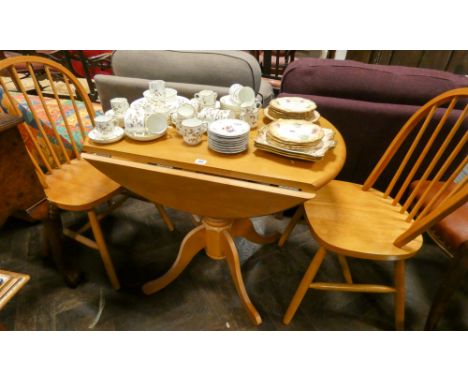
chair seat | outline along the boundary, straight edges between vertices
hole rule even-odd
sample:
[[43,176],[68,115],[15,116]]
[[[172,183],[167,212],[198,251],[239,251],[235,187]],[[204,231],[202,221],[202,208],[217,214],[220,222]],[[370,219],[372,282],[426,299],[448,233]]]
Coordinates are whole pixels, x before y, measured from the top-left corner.
[[93,208],[119,192],[121,186],[106,176],[95,168],[87,161],[74,159],[68,164],[63,164],[60,169],[54,169],[52,174],[47,175],[46,179],[48,187],[45,190],[48,200],[63,209],[75,211],[87,210]]
[[352,183],[334,180],[317,192],[316,198],[311,200],[304,205],[307,218],[313,235],[320,244],[333,251],[358,258],[378,260],[400,260],[411,256],[421,248],[423,240],[421,235],[406,245],[400,248],[393,245],[394,240],[412,224],[405,221],[407,214],[400,214],[400,205],[391,206],[392,198],[383,199],[381,192],[373,189],[364,192],[361,185]]

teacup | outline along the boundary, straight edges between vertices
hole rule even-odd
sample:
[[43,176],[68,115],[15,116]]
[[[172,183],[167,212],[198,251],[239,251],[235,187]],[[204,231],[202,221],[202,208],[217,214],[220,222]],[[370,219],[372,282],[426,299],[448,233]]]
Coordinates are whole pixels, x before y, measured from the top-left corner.
[[149,134],[154,135],[163,133],[167,128],[167,116],[165,113],[161,112],[157,112],[146,116],[145,121],[145,127]]
[[128,110],[129,106],[129,104],[126,98],[122,97],[118,97],[110,100],[111,107],[114,112],[114,115],[123,115]]
[[147,134],[147,130],[145,126],[146,114],[144,108],[131,108],[126,112],[124,120],[125,124],[125,128],[128,133],[132,135],[139,136],[143,136]]
[[229,94],[231,97],[232,98],[234,94],[240,90],[242,87],[243,89],[243,85],[239,84],[234,84],[230,86],[229,90]]
[[159,99],[165,99],[166,96],[165,81],[161,80],[154,80],[149,82],[149,86],[150,94],[155,97]]
[[114,118],[108,115],[102,115],[95,117],[95,126],[97,130],[101,135],[104,138],[108,137],[114,131],[115,127],[115,122]]
[[254,101],[256,102],[251,102],[244,103],[240,105],[240,112],[239,119],[243,120],[248,123],[252,127],[253,127],[258,123],[259,117],[259,110],[262,104],[258,101]]
[[190,104],[183,104],[178,108],[176,112],[172,114],[172,121],[176,127],[177,131],[181,134],[181,122],[186,119],[194,118],[196,115],[196,111],[194,107]]
[[181,130],[184,142],[189,145],[196,145],[200,143],[203,135],[207,128],[207,123],[198,119],[194,118],[189,118],[191,119],[186,119],[182,121],[181,126]]
[[166,88],[165,91],[165,100],[167,103],[171,103],[177,101],[177,90],[172,88]]
[[127,99],[122,97],[123,98],[113,98],[110,102],[113,113],[114,118],[115,118],[117,123],[120,127],[124,127],[124,120],[125,112],[128,110],[129,106]]
[[195,99],[198,99],[200,103],[200,108],[210,107],[214,107],[216,104],[216,100],[218,95],[215,91],[206,89],[208,90],[203,90],[199,92],[194,95]]
[[255,101],[255,93],[253,89],[247,86],[243,86],[239,87],[236,87],[235,89],[232,93],[230,92],[231,99],[237,104],[250,103]]
[[190,104],[195,110],[197,112],[201,111],[202,107],[201,101],[197,98],[192,98],[189,102]]

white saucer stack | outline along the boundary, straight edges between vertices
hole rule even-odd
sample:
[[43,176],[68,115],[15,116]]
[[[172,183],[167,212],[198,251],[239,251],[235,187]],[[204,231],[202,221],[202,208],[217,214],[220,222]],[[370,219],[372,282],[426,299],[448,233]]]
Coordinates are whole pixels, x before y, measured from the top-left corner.
[[249,139],[250,125],[245,121],[234,119],[227,119],[223,120],[218,120],[211,123],[208,128],[208,146],[214,151],[225,154],[236,154],[245,151],[248,147]]

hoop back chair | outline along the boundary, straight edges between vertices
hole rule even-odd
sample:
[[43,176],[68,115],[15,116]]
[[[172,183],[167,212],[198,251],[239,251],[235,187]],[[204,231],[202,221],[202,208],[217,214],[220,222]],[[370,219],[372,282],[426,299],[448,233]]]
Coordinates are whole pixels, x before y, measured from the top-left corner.
[[[96,169],[81,157],[80,149],[88,131],[94,127],[95,110],[85,90],[73,74],[64,66],[44,57],[26,56],[18,56],[0,60],[0,73],[9,73],[17,91],[13,93],[5,84],[4,77],[0,77],[0,89],[3,93],[2,106],[11,114],[19,115],[30,112],[20,128],[28,153],[51,206],[64,210],[86,212],[89,221],[75,232],[68,228],[63,228],[63,234],[89,247],[99,251],[107,274],[114,289],[120,289],[120,284],[105,242],[99,221],[124,202],[129,197],[125,195],[115,202],[112,198],[123,191],[120,185],[110,179]],[[36,96],[28,94],[17,71],[16,66],[28,68],[28,77],[32,79]],[[54,98],[45,97],[42,89],[45,82],[39,83],[37,71],[45,75]],[[58,79],[63,83],[68,93],[67,100],[59,97],[57,87]],[[156,206],[171,231],[173,226],[161,205]],[[106,202],[109,208],[98,214],[95,208]],[[90,239],[82,234],[91,228],[95,240]],[[77,98],[85,105],[80,110]]]
[[[285,325],[290,322],[309,288],[327,291],[336,291],[382,293],[393,293],[395,297],[395,325],[397,329],[404,329],[405,291],[405,260],[416,254],[423,244],[422,233],[467,202],[468,198],[467,176],[453,186],[453,182],[467,164],[467,148],[468,132],[464,123],[468,110],[468,87],[445,92],[425,104],[409,119],[396,136],[363,185],[340,181],[332,181],[317,193],[316,198],[306,203],[296,211],[280,241],[282,246],[294,226],[304,213],[313,236],[321,246],[311,262],[283,318]],[[346,257],[394,262],[394,285],[354,284]],[[346,283],[313,282],[327,251],[336,252]],[[392,160],[398,160],[395,172],[384,192],[376,190],[373,186],[381,174],[390,168]],[[455,113],[454,124],[443,129],[451,113]],[[433,119],[439,107],[443,113],[438,121]],[[435,145],[436,139],[441,132],[442,143]],[[454,106],[462,104],[462,110],[454,111]],[[417,180],[415,187],[410,188],[410,184]],[[442,181],[442,186],[436,189]],[[450,192],[444,192],[450,187]]]

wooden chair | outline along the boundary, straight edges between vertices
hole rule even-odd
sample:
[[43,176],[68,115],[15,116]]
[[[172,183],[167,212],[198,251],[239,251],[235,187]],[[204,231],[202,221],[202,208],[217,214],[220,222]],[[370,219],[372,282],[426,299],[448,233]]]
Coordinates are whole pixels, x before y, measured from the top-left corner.
[[294,61],[295,57],[295,50],[274,50],[272,51],[264,51],[260,53],[254,54],[260,62],[262,70],[262,77],[268,79],[274,90],[277,92],[280,90],[282,76],[286,68],[290,63]]
[[[75,232],[68,228],[63,228],[63,234],[89,247],[99,251],[107,273],[113,287],[119,290],[120,284],[110,257],[99,222],[104,217],[121,204],[129,196],[123,195],[117,202],[112,199],[123,191],[120,185],[108,178],[85,160],[81,159],[80,146],[87,135],[87,131],[93,127],[95,111],[83,87],[72,73],[63,66],[47,58],[31,56],[17,56],[0,61],[0,72],[7,71],[15,83],[18,93],[10,92],[5,85],[4,79],[0,76],[0,86],[11,108],[10,113],[21,115],[27,105],[33,120],[23,124],[20,130],[26,137],[28,153],[50,204],[60,209],[71,211],[82,211],[87,213],[89,222]],[[34,84],[38,99],[33,99],[25,90],[15,66],[26,66]],[[35,73],[37,66],[46,74],[50,86],[54,94],[53,100],[44,96]],[[65,110],[64,99],[58,97],[55,80],[59,75],[66,87],[73,109]],[[163,207],[156,205],[163,218],[170,230],[174,229],[172,224]],[[95,208],[106,202],[109,208],[105,211],[98,214]],[[82,234],[90,228],[93,233],[95,241],[88,238]],[[84,115],[79,109],[76,97],[81,99],[85,107]],[[61,118],[62,126],[57,126],[58,120],[53,116],[58,113]],[[17,101],[19,93],[24,103]],[[39,134],[33,128],[30,124],[35,124]],[[78,129],[72,121],[76,122]]]
[[[467,177],[463,178],[449,193],[442,197],[443,193],[467,164],[467,150],[468,130],[460,129],[468,111],[468,87],[445,92],[422,106],[401,129],[363,185],[339,181],[332,181],[317,193],[316,197],[297,210],[281,239],[282,245],[294,226],[304,213],[313,235],[320,247],[308,268],[283,318],[285,325],[291,321],[308,288],[329,291],[384,293],[393,293],[395,297],[395,324],[397,329],[404,329],[405,271],[405,260],[416,254],[423,244],[422,233],[465,203],[468,199]],[[394,262],[394,285],[354,284],[346,257]],[[336,252],[346,283],[313,282],[327,251]],[[396,157],[400,161],[392,179],[384,193],[372,188],[379,177]],[[448,131],[443,128],[455,105],[462,102],[465,106],[456,117],[456,121]],[[432,199],[428,199],[430,190],[440,181],[445,182]],[[447,107],[437,123],[433,119],[438,107]],[[428,181],[429,185],[418,199],[414,199],[422,183]],[[420,177],[418,185],[410,191],[409,186],[417,173]],[[442,130],[442,143],[434,145],[437,137]],[[450,144],[455,146],[449,151],[445,150]]]

